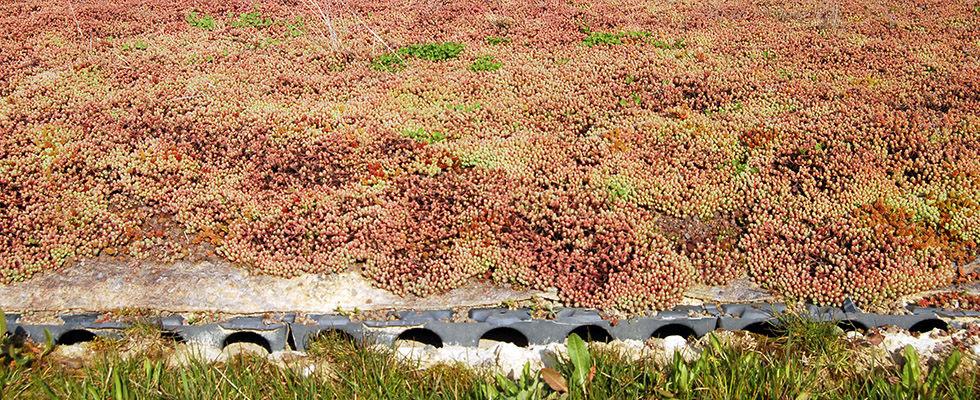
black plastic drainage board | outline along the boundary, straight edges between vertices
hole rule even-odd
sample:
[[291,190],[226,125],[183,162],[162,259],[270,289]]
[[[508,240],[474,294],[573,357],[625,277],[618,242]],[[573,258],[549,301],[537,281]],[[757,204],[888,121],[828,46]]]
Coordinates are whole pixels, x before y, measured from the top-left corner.
[[[361,344],[368,342],[392,345],[399,339],[412,340],[436,347],[447,345],[477,346],[481,339],[509,342],[519,346],[538,345],[561,342],[572,333],[592,341],[661,338],[674,335],[700,337],[716,329],[741,330],[772,336],[778,333],[776,316],[787,311],[786,304],[755,303],[718,305],[680,306],[658,313],[654,316],[612,321],[593,309],[564,309],[557,312],[555,319],[532,319],[530,309],[476,308],[469,311],[469,318],[476,322],[448,322],[455,316],[452,310],[418,311],[400,311],[388,313],[396,320],[352,322],[347,316],[330,314],[306,316],[315,323],[296,323],[296,314],[290,313],[275,321],[259,316],[236,317],[224,323],[191,325],[180,315],[165,317],[158,321],[164,332],[175,340],[220,349],[230,344],[242,342],[258,344],[270,352],[291,349],[305,351],[309,342],[318,335],[332,333],[345,336]],[[840,308],[807,305],[807,312],[815,319],[837,321],[844,330],[867,329],[892,325],[911,331],[926,332],[935,328],[948,329],[948,324],[943,318],[980,317],[980,311],[945,311],[940,309],[909,306],[907,315],[889,315],[866,313],[850,304]],[[119,339],[128,324],[116,322],[96,322],[99,314],[60,315],[64,325],[27,325],[18,323],[19,314],[6,314],[8,331],[15,335],[25,335],[38,342],[45,341],[44,329],[48,330],[58,344],[73,344],[91,340],[97,337]]]

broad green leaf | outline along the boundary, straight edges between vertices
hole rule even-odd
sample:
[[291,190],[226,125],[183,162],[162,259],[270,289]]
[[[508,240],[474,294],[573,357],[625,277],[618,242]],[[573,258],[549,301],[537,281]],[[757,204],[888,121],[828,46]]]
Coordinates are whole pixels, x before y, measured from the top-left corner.
[[585,341],[575,333],[568,336],[568,353],[574,368],[571,378],[572,385],[581,386],[584,390],[591,365],[591,357]]

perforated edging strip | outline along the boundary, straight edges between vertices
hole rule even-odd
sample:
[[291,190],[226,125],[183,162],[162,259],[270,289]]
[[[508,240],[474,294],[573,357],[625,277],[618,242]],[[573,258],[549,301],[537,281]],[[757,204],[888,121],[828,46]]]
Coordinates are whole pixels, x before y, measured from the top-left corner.
[[[367,342],[393,345],[398,339],[407,339],[438,347],[446,345],[477,346],[481,339],[509,342],[522,346],[562,342],[571,332],[595,341],[626,340],[644,340],[675,335],[700,337],[716,329],[745,330],[762,334],[775,334],[774,325],[778,315],[787,311],[786,304],[753,303],[720,305],[682,306],[660,312],[656,316],[614,321],[605,317],[598,310],[569,308],[559,311],[554,319],[532,319],[530,309],[477,308],[469,311],[469,318],[475,322],[451,322],[454,312],[450,310],[404,311],[390,313],[398,320],[352,322],[347,316],[331,314],[306,316],[312,323],[298,323],[293,312],[273,322],[261,316],[246,316],[215,324],[189,325],[185,319],[176,315],[163,318],[158,322],[166,334],[174,339],[202,346],[220,349],[230,344],[241,342],[256,343],[271,352],[289,349],[306,351],[310,341],[318,335],[334,332],[362,344]],[[888,325],[919,332],[959,325],[956,318],[980,316],[980,311],[948,311],[932,308],[909,307],[910,314],[898,315],[866,313],[852,306],[839,308],[808,305],[805,311],[815,320],[835,320],[845,330],[878,328]],[[72,344],[100,337],[118,339],[130,324],[115,322],[97,322],[99,314],[60,315],[64,325],[34,325],[18,323],[19,314],[6,314],[8,332],[15,335],[25,335],[36,341],[44,341],[46,328],[58,344]]]

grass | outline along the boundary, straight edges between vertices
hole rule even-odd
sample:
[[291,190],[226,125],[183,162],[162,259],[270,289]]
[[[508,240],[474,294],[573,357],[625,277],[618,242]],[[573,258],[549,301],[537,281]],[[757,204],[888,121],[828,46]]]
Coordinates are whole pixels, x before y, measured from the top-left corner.
[[496,375],[459,366],[445,365],[424,369],[386,349],[360,347],[341,337],[322,337],[312,342],[306,357],[276,365],[264,357],[242,356],[218,364],[191,360],[178,367],[170,365],[167,355],[175,345],[149,325],[128,330],[121,341],[100,340],[92,347],[98,353],[93,361],[77,369],[66,365],[55,354],[26,365],[17,365],[5,357],[0,372],[0,399],[353,399],[499,399],[516,398],[539,399],[792,399],[971,399],[980,394],[980,380],[960,366],[961,354],[955,351],[948,359],[924,371],[913,349],[908,348],[903,352],[905,363],[899,366],[882,364],[864,373],[856,373],[855,352],[835,323],[792,316],[781,319],[777,338],[756,337],[755,345],[741,345],[736,335],[712,335],[704,341],[704,351],[689,362],[678,354],[664,360],[647,359],[634,361],[615,351],[586,347],[577,336],[569,339],[570,358],[562,360],[553,368],[534,373],[527,369],[516,382]]
[[[95,347],[98,354],[91,364],[76,370],[52,359],[26,367],[0,368],[0,399],[183,399],[187,400],[236,399],[442,399],[475,398],[476,379],[483,379],[474,371],[461,367],[445,366],[423,369],[402,362],[389,351],[364,349],[340,337],[327,337],[313,343],[308,361],[319,366],[312,371],[296,365],[284,367],[257,356],[241,356],[222,363],[207,363],[193,358],[180,367],[171,366],[162,354],[150,351],[123,358],[119,345],[100,343]],[[145,339],[145,330],[129,333]]]

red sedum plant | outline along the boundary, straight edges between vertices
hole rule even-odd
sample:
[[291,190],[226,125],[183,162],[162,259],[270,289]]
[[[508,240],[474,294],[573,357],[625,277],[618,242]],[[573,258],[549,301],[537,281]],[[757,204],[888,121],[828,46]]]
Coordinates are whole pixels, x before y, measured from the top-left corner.
[[[885,6],[862,0],[829,4],[797,1],[676,2],[582,1],[491,2],[480,0],[434,2],[355,0],[331,7],[313,2],[181,1],[51,2],[19,0],[0,3],[0,279],[8,285],[85,258],[152,258],[170,262],[204,256],[220,258],[270,274],[329,273],[355,268],[390,291],[421,296],[448,291],[476,278],[539,288],[556,287],[568,304],[628,310],[660,309],[675,305],[692,284],[725,284],[744,275],[787,298],[837,305],[849,297],[864,305],[951,283],[957,267],[976,258],[980,230],[980,17],[970,5],[905,0]],[[398,64],[396,49],[452,42],[454,57],[422,57]],[[501,66],[491,71],[472,71],[473,63],[488,56]],[[405,68],[372,68],[383,56]]]

